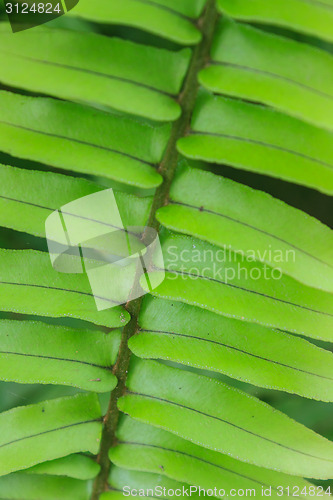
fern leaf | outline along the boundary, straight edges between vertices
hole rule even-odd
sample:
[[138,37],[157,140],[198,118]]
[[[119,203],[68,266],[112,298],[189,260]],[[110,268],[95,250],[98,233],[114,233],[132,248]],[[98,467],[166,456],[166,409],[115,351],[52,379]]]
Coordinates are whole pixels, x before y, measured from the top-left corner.
[[[10,34],[8,25],[0,24],[0,110],[0,160],[23,168],[0,165],[0,224],[6,228],[0,251],[0,379],[33,384],[32,404],[0,413],[0,500],[102,500],[122,498],[124,485],[149,490],[148,497],[158,496],[154,488],[216,487],[228,491],[212,493],[223,499],[231,488],[251,489],[258,497],[266,487],[275,498],[294,488],[309,499],[316,488],[303,478],[328,479],[333,473],[332,442],[281,413],[282,401],[303,401],[299,398],[275,394],[271,406],[259,400],[271,393],[241,384],[247,392],[235,389],[241,382],[221,382],[227,378],[326,402],[333,400],[332,353],[300,337],[332,341],[332,234],[325,225],[274,198],[203,170],[217,171],[216,163],[275,177],[328,194],[333,194],[331,58],[327,43],[288,31],[292,30],[333,41],[331,0],[101,0],[64,0],[78,5],[51,26]],[[115,195],[123,226],[151,226],[159,232],[165,262],[154,261],[141,281],[150,296],[127,302],[114,282],[101,272],[103,283],[116,293],[97,298],[113,308],[98,312],[87,275],[57,273],[46,250],[45,220],[54,211],[79,198],[95,194],[106,187],[118,190]],[[275,262],[273,251],[295,256]],[[84,229],[75,218],[74,229],[84,238]],[[69,172],[91,177],[95,182],[72,177]],[[196,171],[188,166],[188,159],[199,160]],[[306,400],[298,414],[313,409]],[[307,414],[303,421],[314,429],[315,424]],[[21,404],[17,395],[6,408]],[[260,24],[251,27],[233,19]],[[8,250],[20,246],[39,250]],[[308,191],[295,188],[295,206],[298,194]],[[317,402],[326,416],[329,407]],[[46,171],[60,168],[65,175]],[[23,232],[38,237],[28,240]]]
[[192,24],[192,19],[199,16],[205,4],[205,0],[188,0],[180,2],[176,0],[158,0],[153,2],[149,2],[133,0],[99,0],[98,8],[88,0],[81,0],[79,5],[69,14],[86,20],[104,23],[118,24],[142,29],[149,32],[166,38],[180,44],[187,45],[197,44],[201,38],[201,32]]
[[[103,190],[103,186],[88,181],[59,174],[17,168],[0,164],[0,221],[2,226],[45,238],[45,220],[52,212],[77,199]],[[124,227],[135,226],[144,226],[147,222],[152,201],[151,197],[140,198],[120,191],[115,191],[114,193],[119,210],[121,214]]]
[[[319,339],[332,341],[333,312],[331,294],[308,287],[258,262],[249,262],[241,256],[226,251],[197,239],[173,234],[169,234],[164,237],[162,245],[164,256],[164,268],[161,272],[158,267],[148,275],[153,286],[152,295],[195,305],[219,314]],[[160,283],[160,273],[166,272],[165,280],[155,288],[154,284]],[[143,279],[142,286],[148,291],[147,285]]]
[[101,428],[101,410],[96,395],[87,393],[74,396],[47,401],[33,405],[13,409],[0,415],[2,432],[0,444],[0,475],[4,475],[18,470],[25,469],[39,463],[82,451],[97,452],[100,440]]
[[119,444],[110,451],[110,456],[113,462],[119,466],[131,470],[136,470],[152,472],[156,474],[162,474],[170,478],[196,485],[207,490],[216,488],[227,491],[234,488],[247,489],[254,489],[256,495],[261,495],[261,489],[272,486],[272,496],[277,498],[278,486],[288,487],[297,486],[301,488],[309,485],[308,481],[279,472],[266,469],[236,460],[227,455],[209,450],[166,431],[134,420],[126,416],[121,421],[117,433]]
[[[179,91],[188,66],[190,55],[189,49],[183,49],[178,53],[141,45],[115,38],[109,38],[94,34],[43,28],[17,33],[14,38],[7,24],[0,24],[0,81],[5,84],[70,100],[83,102],[143,116],[150,119],[165,121],[173,120],[179,117],[181,110],[174,97]],[[155,72],[150,72],[150,65],[155,66]]]
[[117,328],[125,325],[129,320],[129,313],[118,306],[102,311],[97,311],[94,298],[86,275],[57,273],[52,267],[49,255],[45,252],[29,251],[10,251],[0,249],[0,308],[5,311],[17,312],[25,314],[53,317],[73,317],[111,328]]
[[140,332],[130,339],[129,345],[134,354],[142,358],[163,359],[206,370],[222,373],[234,378],[259,386],[274,389],[283,390],[303,396],[326,401],[333,401],[333,354],[319,348],[301,339],[282,332],[220,316],[205,310],[176,302],[149,298],[145,298],[139,320]]
[[139,420],[169,431],[203,447],[223,453],[242,461],[288,474],[325,479],[331,477],[333,466],[332,454],[333,443],[296,422],[253,397],[213,379],[150,361],[133,360],[127,381],[129,393],[121,398],[118,403],[122,411]]
[[200,238],[218,246],[242,253],[248,259],[261,261],[310,286],[333,292],[333,234],[330,229],[306,214],[289,206],[267,194],[227,179],[198,169],[191,169],[184,163],[178,171],[170,191],[170,204],[157,212],[157,219],[168,229]]
[[244,0],[218,0],[220,11],[228,15],[237,19],[284,27],[333,42],[333,32],[332,28],[333,22],[333,5],[331,0],[317,1],[313,2],[308,0],[280,0],[277,2],[274,0]]
[[314,48],[309,45],[278,36],[266,33],[252,27],[224,20],[217,29],[215,41],[212,50],[212,60],[211,65],[202,71],[199,78],[203,86],[214,92],[263,103],[316,125],[331,129],[333,128],[333,94],[332,90],[333,80],[333,57],[325,51]]
[[[157,493],[161,491],[160,497],[167,498],[168,493],[167,492],[172,491],[182,492],[183,488],[189,491],[189,485],[175,481],[161,474],[154,474],[138,472],[119,468],[115,466],[112,469],[109,480],[111,488],[120,492],[123,498],[123,491],[128,491],[128,489],[151,491],[153,493],[155,492],[155,488],[158,488]],[[105,500],[114,498],[114,492],[106,493],[100,497]],[[199,495],[194,493],[191,497],[198,499]],[[165,494],[164,492],[164,487],[166,492]]]
[[38,383],[68,385],[81,388],[89,391],[102,392],[112,391],[117,383],[117,379],[112,373],[111,369],[116,360],[120,342],[120,333],[116,331],[111,334],[86,330],[78,330],[48,325],[41,322],[25,321],[10,321],[0,320],[0,379],[3,380],[24,383]]
[[73,479],[64,477],[40,476],[18,472],[0,478],[0,500],[7,500],[37,500],[41,499],[46,500],[59,500],[59,494],[63,500],[89,500],[89,484],[83,481]]
[[67,476],[76,479],[85,480],[94,479],[100,470],[100,466],[96,463],[92,457],[82,454],[74,454],[46,462],[43,462],[25,470],[26,474],[40,475]]
[[273,109],[226,98],[204,95],[198,102],[193,116],[191,134],[179,140],[178,147],[180,153],[191,159],[200,160],[227,165],[279,178],[313,188],[327,194],[333,194],[333,166],[332,162],[333,148],[333,133],[310,125],[296,119],[280,113]]
[[[76,104],[50,99],[27,97],[0,91],[0,105],[2,110],[0,124],[0,149],[13,156],[45,163],[60,168],[93,175],[97,175],[146,189],[158,186],[163,179],[153,167],[161,158],[169,136],[170,125],[166,124],[152,127],[150,123],[142,123],[135,119],[113,115]],[[37,115],[38,121],[34,120]]]

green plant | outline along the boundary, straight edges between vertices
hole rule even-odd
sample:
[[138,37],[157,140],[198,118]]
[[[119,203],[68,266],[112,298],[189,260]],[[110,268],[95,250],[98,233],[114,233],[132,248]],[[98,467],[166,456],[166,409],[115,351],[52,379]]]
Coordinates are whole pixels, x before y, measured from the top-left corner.
[[[301,337],[332,342],[333,233],[319,221],[269,195],[210,172],[210,164],[224,164],[300,184],[330,195],[333,191],[332,56],[323,50],[236,20],[267,23],[332,41],[332,1],[214,0],[82,0],[68,16],[71,29],[42,27],[12,35],[6,22],[0,28],[0,80],[7,89],[0,92],[0,150],[30,167],[0,166],[0,222],[3,227],[36,236],[42,250],[0,249],[0,309],[8,314],[1,321],[0,378],[5,381],[72,386],[86,391],[73,396],[46,400],[0,414],[0,498],[36,500],[120,498],[122,486],[177,488],[187,484],[220,489],[260,489],[272,486],[272,496],[278,496],[280,487],[295,487],[312,497],[307,478],[327,479],[333,476],[333,444],[260,400],[219,380],[219,373],[264,388],[275,389],[326,402],[333,401],[333,354]],[[101,190],[107,186],[118,187],[116,198],[125,226],[149,225],[160,230],[165,260],[166,280],[149,295],[120,307],[98,312],[86,276],[60,274],[52,268],[45,244],[45,220],[51,212],[73,200]],[[124,25],[152,33],[151,45],[91,33],[87,21]],[[97,394],[112,393],[104,416]],[[209,263],[195,260],[195,255],[211,255]],[[69,172],[93,176],[90,180],[72,177]],[[221,275],[214,277],[216,263],[220,264]],[[295,258],[275,260],[288,252]],[[236,276],[240,264],[244,275]],[[243,260],[252,251],[255,257]]]

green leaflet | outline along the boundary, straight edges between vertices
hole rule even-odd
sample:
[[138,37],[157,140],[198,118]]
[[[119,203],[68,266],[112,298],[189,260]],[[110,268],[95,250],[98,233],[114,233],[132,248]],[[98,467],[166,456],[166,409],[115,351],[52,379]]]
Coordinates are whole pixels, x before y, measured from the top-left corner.
[[0,500],[60,500],[89,500],[90,487],[89,483],[65,477],[60,477],[40,476],[18,472],[0,478]]
[[185,162],[179,168],[170,192],[170,204],[157,212],[157,219],[169,229],[188,234],[225,248],[241,252],[250,259],[264,262],[272,267],[279,268],[286,274],[310,286],[333,292],[333,232],[323,224],[306,214],[274,198],[268,194],[233,181],[198,169],[190,169]]
[[140,332],[130,339],[129,346],[135,355],[144,358],[169,360],[186,365],[222,373],[245,382],[267,388],[281,390],[324,401],[333,401],[333,354],[317,347],[300,338],[288,335],[283,332],[217,315],[205,310],[177,302],[151,298],[145,298],[139,320]]
[[169,431],[192,442],[212,450],[227,454],[242,461],[289,474],[323,479],[331,477],[333,470],[333,443],[317,434],[253,397],[213,379],[150,361],[133,360],[126,384],[130,392],[117,402],[120,410],[141,421]]
[[185,2],[177,0],[156,0],[148,2],[144,0],[106,0],[99,0],[98,5],[93,4],[88,0],[80,0],[79,4],[68,14],[70,15],[97,22],[123,25],[141,29],[183,45],[192,45],[198,43],[201,38],[201,34],[192,21],[191,17],[198,17],[204,5],[206,0],[186,0]]
[[[183,488],[189,490],[189,485],[172,480],[165,476],[160,469],[157,474],[152,474],[127,470],[112,465],[109,480],[110,487],[116,490],[127,493],[130,489],[128,488],[137,490],[137,495],[132,496],[144,496],[139,494],[139,490],[153,490],[152,492],[156,491],[157,495],[151,495],[155,497],[169,498],[168,493],[169,490],[173,490],[182,493]],[[115,497],[106,495],[101,497],[101,500]],[[193,498],[198,499],[200,495],[192,494]],[[184,495],[177,495],[181,497]]]
[[261,488],[272,486],[272,497],[277,497],[277,486],[289,487],[298,486],[302,488],[310,485],[305,480],[274,471],[269,470],[241,462],[218,452],[209,450],[164,431],[125,417],[121,421],[117,431],[119,442],[118,446],[111,449],[109,453],[112,461],[122,467],[130,469],[137,469],[166,475],[168,477],[207,489],[221,489],[227,491],[234,488],[254,489],[257,495],[261,496]]
[[2,310],[25,314],[55,317],[71,317],[81,319],[111,328],[116,328],[124,325],[130,320],[129,313],[118,306],[98,312],[86,274],[67,274],[58,272],[52,268],[51,262],[48,253],[31,250],[15,251],[0,249],[0,306]]
[[41,162],[56,167],[86,174],[97,175],[146,189],[158,186],[163,179],[156,171],[154,167],[161,159],[168,140],[170,128],[170,124],[150,124],[133,118],[111,114],[77,104],[47,98],[23,96],[0,90],[0,150],[13,156]]
[[295,41],[266,33],[255,28],[225,20],[219,24],[211,54],[212,61],[210,66],[200,72],[200,81],[204,87],[215,92],[267,104],[299,118],[330,129],[333,129],[333,57],[326,52]]
[[[191,18],[196,19],[200,16],[206,3],[206,0],[155,0],[148,2],[163,10],[169,10],[172,12],[180,14]],[[145,3],[145,0],[136,0],[142,2],[140,3]]]
[[142,286],[153,295],[194,305],[228,317],[259,324],[332,342],[333,311],[332,294],[308,287],[272,268],[258,262],[249,262],[241,256],[193,238],[170,234],[165,237],[162,245],[164,257],[164,267],[166,271],[166,279],[154,289],[154,283],[160,283],[160,265],[148,275],[154,291],[147,289],[146,280],[142,280]]
[[88,451],[96,454],[98,451],[102,426],[101,421],[101,411],[97,396],[91,392],[74,396],[46,401],[33,405],[16,408],[0,414],[0,421],[2,432],[0,439],[0,475],[4,475],[21,469],[25,469],[42,462],[62,457],[72,453],[83,451]]
[[331,0],[312,1],[310,0],[239,0],[218,0],[218,5],[221,12],[237,19],[248,21],[281,26],[310,35],[318,37],[328,41],[333,41],[333,4]]
[[108,334],[96,331],[80,330],[49,325],[42,322],[0,320],[0,379],[27,384],[35,383],[67,385],[76,387],[90,391],[105,392],[113,390],[117,383],[117,379],[112,373],[111,369],[116,360],[120,342],[120,332],[116,331]]
[[[0,23],[0,81],[5,84],[66,99],[114,109],[160,121],[176,120],[182,111],[175,98],[179,92],[187,70],[191,53],[189,49],[184,49],[179,52],[173,52],[114,38],[109,38],[91,33],[41,28],[19,32],[13,36],[8,23]],[[155,68],[154,73],[150,69],[150,64]]]
[[240,101],[207,95],[203,95],[198,101],[192,120],[192,134],[178,141],[178,151],[190,159],[199,159],[211,162],[230,165],[234,167],[252,171],[311,187],[328,194],[333,194],[333,133],[313,126],[269,108]]
[[[54,173],[21,169],[0,164],[0,225],[39,236],[45,237],[45,220],[53,211],[74,200],[102,190],[103,187],[85,180]],[[144,226],[147,222],[151,205],[151,197],[141,198],[121,192],[114,192],[117,203],[124,226]]]
[[82,454],[73,454],[65,457],[41,463],[36,465],[25,471],[27,473],[42,475],[68,476],[75,479],[86,480],[95,478],[99,472],[100,466],[91,458]]

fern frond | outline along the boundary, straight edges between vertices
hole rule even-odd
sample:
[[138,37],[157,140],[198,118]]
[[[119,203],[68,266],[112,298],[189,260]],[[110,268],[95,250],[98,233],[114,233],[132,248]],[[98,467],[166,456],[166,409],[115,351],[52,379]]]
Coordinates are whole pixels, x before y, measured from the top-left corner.
[[123,0],[120,2],[117,0],[99,0],[98,9],[88,0],[81,0],[75,11],[71,11],[71,15],[87,20],[102,23],[118,24],[141,29],[183,45],[195,45],[201,40],[201,33],[194,25],[193,21],[198,18],[205,5],[206,0],[183,0],[180,2],[177,0],[158,0],[154,1],[138,0]]
[[[129,392],[118,401],[120,409],[138,420],[172,432],[178,436],[209,449],[223,453],[248,463],[295,475],[308,477],[329,478],[332,471],[332,457],[333,443],[325,439],[254,398],[243,392],[226,385],[220,381],[154,362],[132,359],[127,385]],[[223,406],[217,407],[215,401],[223,401]]]
[[280,0],[277,2],[274,0],[253,0],[250,2],[247,0],[218,0],[218,4],[221,12],[240,20],[284,27],[323,39],[332,42],[333,38],[332,26],[333,20],[333,5],[331,0],[318,1],[306,0]]
[[79,452],[97,453],[99,445],[102,425],[101,420],[101,409],[96,395],[92,393],[78,394],[73,397],[63,398],[42,402],[37,404],[13,409],[1,414],[0,417],[2,432],[0,444],[0,475],[4,475],[14,471],[27,468],[39,463]]
[[112,373],[112,366],[116,360],[120,342],[120,331],[115,331],[108,335],[104,333],[88,330],[76,330],[58,326],[48,325],[41,322],[0,320],[0,367],[0,379],[10,381],[25,383],[37,383],[67,385],[81,388],[88,391],[103,392],[111,391],[117,385],[117,379]]
[[217,30],[214,44],[212,50],[212,58],[211,65],[202,71],[199,78],[203,86],[214,92],[262,103],[272,106],[286,113],[314,124],[329,129],[333,129],[333,93],[332,89],[333,57],[325,51],[279,36],[266,33],[258,29],[227,20],[223,20]]
[[[94,34],[43,28],[18,33],[14,38],[7,24],[0,24],[0,81],[5,84],[70,100],[93,104],[98,107],[111,108],[161,121],[170,121],[179,117],[181,110],[173,96],[178,94],[188,67],[190,52],[188,48],[175,52],[141,45],[115,38],[109,38]],[[155,72],[150,72],[150,64],[155,68]]]
[[[205,448],[166,431],[137,421],[125,416],[121,421],[117,432],[117,436],[120,442],[118,446],[110,451],[111,460],[121,467],[131,470],[136,470],[152,472],[156,474],[166,474],[170,477],[179,481],[185,481],[191,484],[199,485],[203,488],[208,489],[215,487],[226,491],[236,486],[242,489],[255,489],[256,494],[260,494],[262,487],[272,486],[272,496],[277,498],[277,486],[298,486],[302,488],[309,484],[306,480],[294,477],[287,474],[262,468],[234,459],[227,455]],[[164,470],[160,468],[160,464],[164,464]]]
[[[331,250],[333,246],[333,235],[331,230],[319,221],[263,192],[256,190],[222,177],[197,169],[192,169],[184,163],[179,168],[170,191],[170,204],[158,210],[157,217],[161,224],[171,230],[190,235],[205,240],[222,248],[227,248],[242,254],[250,259],[264,262],[274,268],[280,268],[284,273],[310,286],[333,292],[333,256]],[[253,252],[254,247],[256,252],[254,257]]]
[[[34,403],[0,413],[0,500],[119,500],[125,486],[152,491],[161,488],[250,489],[259,497],[263,488],[272,488],[272,497],[281,496],[279,487],[305,489],[304,498],[312,497],[308,478],[327,479],[333,475],[333,443],[261,400],[263,391],[239,390],[233,380],[325,402],[333,401],[333,355],[321,345],[299,337],[332,342],[333,311],[332,306],[332,232],[322,223],[266,193],[211,173],[226,165],[239,169],[278,178],[328,194],[333,192],[332,58],[325,44],[276,27],[282,27],[333,42],[332,0],[231,0],[82,0],[57,24],[11,34],[6,23],[0,25],[0,141],[1,160],[0,169],[0,223],[14,239],[1,241],[0,261],[0,379],[23,384],[42,384],[46,392],[37,394]],[[113,187],[123,226],[151,226],[159,232],[165,264],[155,260],[141,281],[148,296],[125,303],[115,299],[111,308],[98,312],[87,275],[58,273],[52,266],[46,243],[45,220],[55,211],[76,200]],[[74,395],[54,399],[56,385],[67,391]],[[276,261],[274,251],[294,256]],[[153,289],[164,272],[166,279]]]
[[[148,275],[154,291],[148,290],[143,279],[142,286],[153,295],[194,305],[226,316],[260,324],[265,326],[278,328],[282,330],[332,342],[333,311],[332,294],[306,286],[288,276],[278,273],[278,279],[274,270],[258,262],[250,262],[239,255],[190,237],[169,233],[163,238],[162,247],[164,254],[164,268],[162,272],[158,267]],[[160,283],[160,273],[166,271],[165,280],[154,289],[154,283]],[[195,254],[203,256],[194,265]]]
[[0,125],[0,144],[1,150],[13,156],[44,163],[59,168],[92,175],[97,175],[121,182],[147,189],[156,187],[162,182],[162,178],[156,171],[155,166],[161,159],[168,140],[170,129],[168,124],[153,126],[148,123],[142,123],[136,119],[114,115],[77,104],[45,98],[28,97],[3,91],[0,91],[0,103],[2,111]]
[[321,400],[333,401],[333,361],[331,353],[319,348],[304,340],[277,330],[271,329],[218,315],[205,310],[174,302],[150,297],[144,300],[139,320],[140,332],[129,340],[129,346],[135,355],[142,358],[161,359],[175,362],[209,371],[223,373],[229,376],[258,386],[286,391]]
[[331,160],[333,153],[333,133],[311,125],[270,108],[244,102],[244,101],[209,95],[203,95],[198,101],[194,113],[191,126],[191,133],[178,141],[178,151],[189,159],[208,161],[212,163],[225,164],[235,167],[275,177],[316,189],[327,194],[333,194],[333,165]]

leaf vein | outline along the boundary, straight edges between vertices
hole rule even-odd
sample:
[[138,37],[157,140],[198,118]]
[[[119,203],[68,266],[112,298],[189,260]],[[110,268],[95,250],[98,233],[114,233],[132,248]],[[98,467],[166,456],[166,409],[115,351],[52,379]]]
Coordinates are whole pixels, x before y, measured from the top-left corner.
[[82,421],[59,427],[60,428],[51,429],[34,434],[22,437],[23,438],[18,438],[9,442],[1,444],[0,443],[0,448],[2,448],[18,442],[37,437],[50,433],[59,431],[67,429],[73,427],[86,424],[97,422],[101,422],[101,419],[91,419],[93,420]]
[[316,313],[329,316],[329,317],[333,317],[333,314],[325,311],[316,310],[306,306],[288,301],[280,298],[271,296],[260,292],[236,285],[219,280],[215,278],[203,276],[199,274],[195,274],[183,271],[171,270],[166,268],[162,268],[154,267],[155,270],[169,272],[175,274],[190,276],[197,277],[205,280],[214,282],[250,293],[251,293],[279,302],[296,307]]
[[10,351],[0,351],[0,354],[5,354],[21,356],[27,357],[31,357],[45,359],[60,361],[69,362],[87,365],[98,368],[108,370],[112,370],[112,366],[106,366],[100,365],[86,361],[78,360],[67,358],[61,358],[53,356],[41,355],[40,354],[22,353]]
[[76,67],[68,64],[54,62],[25,55],[22,55],[1,50],[1,52],[12,57],[32,61],[46,65],[70,70],[97,76],[103,78],[114,80],[140,87],[158,94],[164,95],[173,99],[176,99],[177,95],[162,90],[158,88],[129,78],[123,77],[118,76],[105,73],[99,71],[91,70],[87,68]]
[[333,169],[333,165],[317,158],[309,156],[309,155],[273,144],[267,143],[263,141],[229,134],[223,133],[205,131],[195,130],[190,130],[189,135],[193,135],[208,136],[224,138],[256,145],[263,146],[268,148],[273,149],[299,157],[319,164],[328,168]]
[[[261,485],[265,486],[269,486],[269,485],[260,481],[245,475],[209,461],[194,455],[178,450],[172,449],[165,447],[157,445],[142,443],[133,442],[127,441],[121,441],[121,440],[117,442],[121,445],[121,444],[135,446],[141,446],[154,448],[182,455],[199,461],[206,464],[228,472],[240,477],[247,479]],[[271,488],[274,489],[276,488]]]
[[267,358],[258,355],[244,350],[231,345],[210,339],[203,338],[198,336],[189,335],[173,332],[158,330],[151,330],[141,329],[139,333],[141,332],[162,334],[169,335],[173,335],[181,337],[190,338],[205,342],[211,343],[235,350],[245,354],[268,362],[280,365],[287,368],[324,379],[331,380],[333,381],[333,378],[311,372],[292,366]]
[[189,410],[209,418],[225,423],[242,431],[271,443],[275,444],[281,447],[286,449],[300,454],[306,456],[320,460],[329,462],[333,462],[333,459],[325,458],[316,456],[306,452],[290,447],[271,439],[256,433],[222,418],[214,415],[209,414],[194,408],[189,407],[180,403],[178,403],[159,397],[131,391],[128,391],[128,393],[133,395],[155,400],[177,406],[186,410]]
[[311,92],[332,100],[333,100],[333,95],[327,93],[298,81],[294,80],[294,79],[265,70],[244,65],[225,61],[218,61],[212,60],[211,64],[215,66],[226,66],[234,68],[241,69],[246,71],[265,75],[270,76],[276,79],[283,80],[303,88]]
[[64,136],[62,135],[35,129],[21,125],[11,123],[6,121],[0,120],[0,123],[14,128],[18,128],[26,131],[31,132],[42,135],[75,143],[87,146],[117,154],[124,156],[128,158],[150,166],[156,168],[156,165],[153,163],[139,158],[133,155],[107,147],[108,146],[103,146],[86,141],[69,137]]
[[266,231],[255,226],[227,215],[208,209],[204,207],[200,207],[179,201],[175,201],[171,200],[170,203],[171,204],[182,206],[199,210],[201,212],[206,212],[210,214],[218,216],[232,221],[255,230],[270,237],[288,245],[306,255],[321,263],[333,268],[333,266],[327,262],[320,259],[303,249],[299,247],[280,237]]

